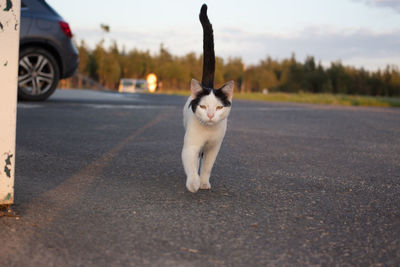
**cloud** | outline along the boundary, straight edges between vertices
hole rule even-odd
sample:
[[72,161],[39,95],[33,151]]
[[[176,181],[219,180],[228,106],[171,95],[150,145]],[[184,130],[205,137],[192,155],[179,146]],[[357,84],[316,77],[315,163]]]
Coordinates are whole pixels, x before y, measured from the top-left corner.
[[352,0],[358,2],[363,2],[368,5],[373,6],[385,8],[391,8],[400,13],[400,1],[398,0]]
[[75,28],[74,34],[78,43],[83,39],[88,44],[90,48],[94,48],[99,43],[101,39],[105,39],[104,47],[108,47],[113,40],[116,40],[118,45],[123,46],[128,50],[135,48],[140,50],[149,51],[154,53],[158,52],[161,44],[175,54],[181,55],[193,51],[197,52],[197,43],[199,43],[199,52],[201,48],[201,40],[202,36],[199,34],[194,35],[189,32],[169,30],[131,30],[121,31],[115,30],[108,33],[103,33],[99,30],[95,29],[81,28]]
[[[257,63],[258,60],[263,59],[268,55],[274,58],[281,59],[290,57],[291,53],[294,52],[298,60],[303,60],[308,56],[312,56],[326,64],[332,61],[340,60],[351,63],[354,60],[365,63],[372,62],[367,66],[374,69],[385,66],[387,64],[395,64],[400,57],[400,28],[390,32],[377,33],[369,30],[359,29],[355,30],[349,29],[330,29],[327,27],[309,27],[300,32],[291,35],[263,34],[258,34],[242,32],[240,33],[230,30],[225,31],[219,42],[226,41],[225,46],[227,50],[222,53],[226,56],[229,54],[238,54],[245,58],[247,62]],[[354,61],[355,66],[360,64]]]

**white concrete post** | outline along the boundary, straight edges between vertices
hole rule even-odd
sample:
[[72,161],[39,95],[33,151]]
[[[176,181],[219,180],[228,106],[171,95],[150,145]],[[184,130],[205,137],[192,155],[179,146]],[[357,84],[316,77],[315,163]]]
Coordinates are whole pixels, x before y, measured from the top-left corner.
[[18,70],[19,34],[20,24],[20,0],[0,0],[0,205],[13,204],[14,194],[15,155],[16,125],[17,92]]

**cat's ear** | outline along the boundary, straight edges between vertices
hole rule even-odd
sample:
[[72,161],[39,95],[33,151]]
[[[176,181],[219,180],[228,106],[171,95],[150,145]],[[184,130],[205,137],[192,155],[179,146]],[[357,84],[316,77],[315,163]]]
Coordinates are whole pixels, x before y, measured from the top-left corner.
[[201,85],[198,80],[192,79],[191,82],[191,93],[192,99],[195,99],[199,92],[201,92],[203,90]]
[[222,89],[221,87],[222,92],[226,95],[229,101],[232,101],[234,89],[234,85],[235,85],[234,81],[230,81],[223,85]]

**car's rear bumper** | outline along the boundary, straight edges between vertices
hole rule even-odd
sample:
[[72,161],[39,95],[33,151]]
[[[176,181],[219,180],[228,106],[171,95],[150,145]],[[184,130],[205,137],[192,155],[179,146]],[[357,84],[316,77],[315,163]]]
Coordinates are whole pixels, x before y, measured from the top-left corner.
[[77,70],[79,63],[79,53],[77,49],[71,39],[71,41],[66,43],[63,48],[61,53],[63,54],[63,62],[64,66],[63,67],[63,72],[61,73],[60,78],[67,78],[73,75]]
[[79,63],[79,56],[76,56],[76,58],[72,59],[68,62],[66,62],[67,64],[64,69],[64,72],[62,73],[60,78],[66,78],[70,77],[77,72],[77,70]]

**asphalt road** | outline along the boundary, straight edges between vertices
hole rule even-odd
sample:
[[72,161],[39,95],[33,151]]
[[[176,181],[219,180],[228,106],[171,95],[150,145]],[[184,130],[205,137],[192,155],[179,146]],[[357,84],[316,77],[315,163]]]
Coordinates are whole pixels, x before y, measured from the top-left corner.
[[0,217],[0,266],[283,266],[326,265],[351,266],[400,266],[400,109],[355,108],[235,101],[229,121],[227,134],[212,173],[212,190],[193,194],[185,190],[185,178],[180,158],[184,132],[181,111],[185,101],[184,97],[160,95],[126,95],[98,92],[63,90],[58,92],[45,103],[21,102],[18,106],[15,195],[14,210],[19,217]]

